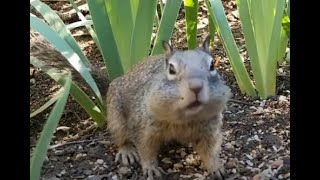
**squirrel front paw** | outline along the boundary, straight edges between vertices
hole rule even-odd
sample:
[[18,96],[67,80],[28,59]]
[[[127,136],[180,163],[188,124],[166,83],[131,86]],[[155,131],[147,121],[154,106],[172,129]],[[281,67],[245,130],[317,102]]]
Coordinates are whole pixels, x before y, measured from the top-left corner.
[[155,165],[150,165],[152,166],[144,166],[143,169],[143,174],[147,179],[148,180],[154,180],[154,178],[158,178],[156,179],[162,178],[162,174],[166,174],[165,173],[162,168],[159,167]]
[[116,155],[115,160],[116,162],[120,162],[121,161],[123,165],[124,165],[128,166],[130,161],[130,164],[134,164],[135,161],[139,162],[139,157],[137,153],[135,148],[133,146],[129,145],[126,145],[121,147]]

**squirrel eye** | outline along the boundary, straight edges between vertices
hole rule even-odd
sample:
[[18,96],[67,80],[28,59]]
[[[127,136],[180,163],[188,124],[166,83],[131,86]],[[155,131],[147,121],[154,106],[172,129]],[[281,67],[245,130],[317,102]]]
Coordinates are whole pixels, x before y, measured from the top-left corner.
[[177,73],[176,72],[174,66],[171,64],[169,64],[169,74],[173,75]]
[[214,66],[214,60],[211,60],[210,69],[210,71],[213,71],[215,69]]

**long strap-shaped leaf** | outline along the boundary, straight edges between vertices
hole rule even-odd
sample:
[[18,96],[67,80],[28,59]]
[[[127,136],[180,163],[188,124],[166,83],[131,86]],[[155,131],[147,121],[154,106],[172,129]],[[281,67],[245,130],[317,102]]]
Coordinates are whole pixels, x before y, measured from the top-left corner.
[[40,20],[36,17],[30,15],[30,24],[32,28],[33,28],[43,35],[44,39],[45,38],[58,49],[61,53],[70,63],[81,75],[89,85],[95,93],[95,95],[99,98],[100,102],[103,102],[101,96],[101,94],[93,78],[90,73],[88,68],[84,65],[80,58],[67,43],[50,28],[47,24]]
[[67,25],[67,28],[70,30],[83,26],[92,25],[93,24],[92,20],[86,20],[84,21],[78,21]]
[[137,18],[136,16],[134,26],[131,43],[130,65],[131,67],[135,64],[137,63],[143,58],[149,55],[150,44],[151,42],[151,37],[156,8],[157,2],[157,0],[140,0],[137,13]]
[[193,49],[197,47],[197,29],[198,5],[198,0],[185,0],[184,3],[186,18],[187,41],[189,50],[190,49]]
[[[124,70],[124,72],[126,72],[131,68],[131,64],[130,59],[131,59],[130,54],[131,39],[134,25],[133,22],[135,22],[135,17],[133,17],[131,2],[131,0],[104,0],[106,6],[104,7],[107,9],[108,17],[109,17],[113,35],[116,41],[116,43]],[[132,3],[137,2],[137,0],[134,0]],[[135,4],[134,8],[138,7]]]
[[[97,39],[97,35],[96,34],[91,26],[91,24],[89,24],[85,25],[85,26],[93,39],[100,51],[101,51],[100,45]],[[77,14],[81,21],[87,21],[87,20],[84,16],[80,11],[76,4],[75,4],[73,0],[68,0],[71,4],[72,6],[75,10]]]
[[276,74],[277,66],[277,60],[278,50],[280,43],[281,28],[282,24],[282,20],[285,4],[285,0],[276,0],[276,11],[273,22],[273,27],[269,44],[268,48],[269,50],[268,55],[268,59],[270,64],[267,66],[266,71],[270,73],[267,77],[266,75],[267,82],[270,86],[270,90],[269,87],[267,93],[266,91],[266,96],[275,95],[276,89],[276,78],[277,72]]
[[62,96],[58,99],[51,112],[41,134],[39,139],[31,161],[30,170],[30,179],[32,180],[36,180],[40,179],[40,176],[41,168],[43,164],[49,145],[55,130],[61,117],[68,98],[69,93],[71,86],[71,75],[67,76],[63,89],[64,87],[64,90]]
[[163,1],[164,0],[159,0],[159,4],[161,13],[162,14],[164,8]]
[[290,0],[288,0],[287,8],[287,12],[289,19],[290,17]]
[[[98,125],[99,127],[103,127],[105,122],[105,119],[103,114],[99,108],[100,107],[96,106],[94,102],[72,81],[71,84],[71,94],[75,99],[93,119]],[[64,83],[61,78],[61,77],[65,76],[65,72],[61,71],[58,69],[48,66],[45,62],[41,61],[40,61],[34,57],[30,57],[30,63],[36,67],[39,68],[47,74],[58,83],[62,84]]]
[[214,43],[215,35],[217,30],[216,29],[215,25],[213,21],[213,18],[211,17],[212,15],[211,16],[210,11],[207,12],[207,13],[209,21],[209,30],[211,39],[210,44],[211,47],[213,47]]
[[284,17],[282,19],[282,25],[280,35],[280,42],[278,50],[278,54],[277,59],[280,64],[285,60],[286,50],[289,42],[290,34],[290,22],[289,18],[287,14],[284,14]]
[[243,93],[247,93],[251,96],[255,96],[256,92],[253,84],[248,74],[242,61],[237,47],[228,24],[225,14],[221,0],[205,0],[206,3],[211,15],[212,15],[212,19],[216,26],[217,32],[218,32],[221,39],[224,47],[230,60],[230,63],[232,67],[235,77],[238,83],[240,89]]
[[284,15],[284,17],[282,19],[282,28],[286,34],[287,37],[290,38],[290,19],[288,15]]
[[131,11],[132,15],[131,14],[132,18],[132,23],[135,24],[136,19],[138,11],[139,5],[141,0],[130,0]]
[[100,46],[102,51],[102,55],[108,71],[109,79],[112,80],[120,76],[124,73],[124,69],[121,63],[121,61],[117,45],[115,40],[113,31],[111,27],[110,20],[107,11],[106,7],[105,0],[87,0],[88,5],[94,26],[95,31],[97,35]]
[[154,55],[163,53],[162,42],[163,40],[168,41],[170,38],[173,31],[174,25],[178,16],[180,7],[181,7],[182,0],[168,0],[165,5],[157,34],[155,41],[154,46],[152,50],[151,55]]
[[88,59],[87,58],[84,54],[74,38],[64,23],[61,19],[50,7],[39,0],[31,0],[31,4],[36,10],[40,12],[40,13],[51,27],[54,31],[58,33],[60,37],[64,39],[74,51],[74,52],[78,54],[78,55],[86,66],[90,64]]

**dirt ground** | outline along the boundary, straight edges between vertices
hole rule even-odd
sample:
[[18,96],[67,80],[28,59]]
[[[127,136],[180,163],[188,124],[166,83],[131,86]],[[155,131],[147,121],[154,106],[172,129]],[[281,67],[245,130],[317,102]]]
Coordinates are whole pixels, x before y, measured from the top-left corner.
[[[290,75],[289,64],[284,63],[279,66],[277,78],[277,95],[266,100],[255,99],[243,96],[238,88],[227,57],[220,40],[216,36],[212,55],[220,60],[218,69],[222,77],[232,89],[235,101],[229,102],[225,114],[223,129],[224,140],[220,157],[226,169],[226,179],[258,180],[277,179],[290,179]],[[42,170],[42,179],[50,180],[67,179],[109,179],[113,180],[122,179],[130,179],[139,180],[143,178],[140,166],[136,165],[126,167],[114,162],[115,155],[117,148],[113,144],[107,131],[98,129],[93,121],[74,99],[70,97],[58,128],[56,132]],[[170,143],[164,145],[159,156],[159,163],[166,173],[165,179],[175,180],[182,179],[203,179],[207,178],[198,155],[194,152],[190,144],[182,144]],[[34,111],[50,99],[60,86],[43,73],[30,66],[30,112]],[[239,48],[245,58],[246,66],[249,67],[248,57],[245,50],[243,38],[235,1],[223,1],[230,26]],[[102,57],[93,41],[84,28],[78,28],[72,31],[88,58],[90,62],[99,66],[103,66]],[[50,108],[30,120],[30,157],[43,126],[51,110]],[[187,49],[184,10],[182,6],[171,41],[174,47]],[[206,17],[207,9],[201,0],[199,10],[198,41],[202,42],[208,33],[208,23]],[[45,2],[52,8],[61,14],[72,10],[70,5],[67,1]],[[67,24],[77,21],[77,17],[63,17]],[[84,15],[88,15],[87,11],[83,10]]]

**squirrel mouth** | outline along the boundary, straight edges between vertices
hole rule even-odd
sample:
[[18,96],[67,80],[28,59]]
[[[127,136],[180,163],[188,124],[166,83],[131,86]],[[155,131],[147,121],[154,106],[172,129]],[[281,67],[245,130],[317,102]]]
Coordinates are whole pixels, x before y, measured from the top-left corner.
[[201,102],[197,100],[187,106],[186,109],[186,113],[189,115],[196,114],[200,112],[203,108],[203,103],[201,103]]
[[187,109],[193,109],[201,106],[203,104],[197,100],[187,106]]

